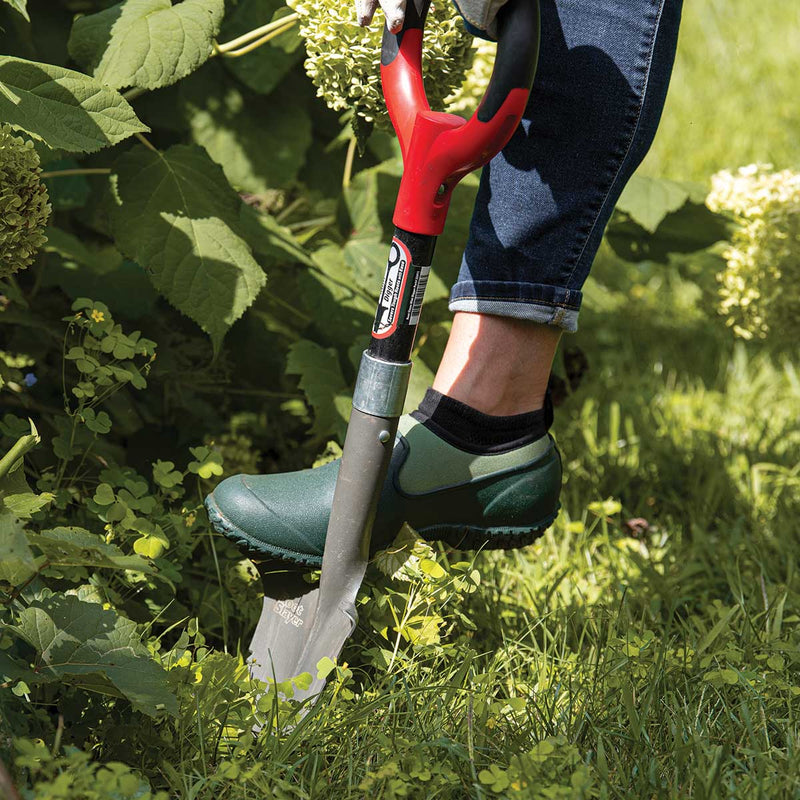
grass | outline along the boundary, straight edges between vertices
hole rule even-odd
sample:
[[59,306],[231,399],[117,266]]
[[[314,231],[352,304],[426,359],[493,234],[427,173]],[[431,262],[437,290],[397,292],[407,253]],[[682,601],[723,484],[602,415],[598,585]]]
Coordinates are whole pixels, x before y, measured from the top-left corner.
[[[555,430],[567,466],[561,517],[541,541],[524,551],[467,556],[441,550],[434,556],[446,570],[439,576],[417,572],[410,584],[388,580],[372,569],[373,588],[365,589],[359,631],[344,653],[349,666],[327,689],[324,699],[297,726],[276,731],[271,723],[289,713],[265,698],[258,704],[267,723],[256,741],[251,738],[252,694],[241,662],[196,640],[179,724],[123,727],[94,754],[103,762],[126,742],[149,741],[134,766],[171,797],[224,800],[275,798],[744,798],[800,797],[800,582],[797,574],[800,557],[800,375],[795,361],[775,348],[735,345],[712,311],[704,281],[688,281],[686,264],[640,272],[603,254],[589,283],[581,331],[567,342],[584,349],[591,367],[584,383],[558,412]],[[678,61],[662,126],[643,169],[650,174],[705,180],[713,170],[759,160],[798,166],[796,91],[800,64],[800,7],[780,0],[694,0],[686,5]],[[251,591],[221,605],[237,611],[217,627],[237,632],[259,607]],[[226,644],[230,654],[247,645],[233,636]]]
[[758,161],[772,163],[778,168],[800,168],[800,144],[796,133],[800,124],[800,107],[796,101],[800,83],[800,7],[797,3],[775,0],[753,3],[748,0],[686,0],[683,11],[683,19],[675,68],[661,126],[651,151],[642,168],[649,175],[704,181],[715,171]]
[[[247,714],[235,725],[199,693],[197,716],[185,729],[187,759],[162,772],[177,797],[291,798],[590,798],[764,798],[800,796],[800,584],[798,580],[800,489],[800,373],[781,353],[733,344],[723,323],[705,313],[704,293],[672,267],[645,279],[605,257],[598,266],[582,331],[570,342],[584,348],[591,366],[585,383],[557,413],[556,433],[567,465],[563,515],[541,541],[524,551],[479,554],[466,563],[462,554],[441,550],[435,555],[445,574],[416,574],[412,583],[393,582],[372,569],[373,588],[364,590],[359,632],[344,653],[349,666],[300,725],[277,733],[271,702],[261,702],[268,722],[255,744],[246,735]],[[198,740],[204,739],[218,758],[198,758]]]

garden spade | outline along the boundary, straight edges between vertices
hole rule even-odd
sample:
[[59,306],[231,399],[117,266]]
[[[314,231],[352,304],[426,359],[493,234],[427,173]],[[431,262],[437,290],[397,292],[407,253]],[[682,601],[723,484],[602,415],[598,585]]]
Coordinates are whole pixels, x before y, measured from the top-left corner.
[[404,169],[393,219],[395,229],[369,346],[362,355],[330,518],[319,581],[312,584],[302,569],[272,562],[259,565],[265,592],[262,613],[251,644],[251,671],[254,677],[280,683],[305,673],[304,678],[295,682],[294,697],[302,700],[320,694],[327,674],[357,624],[356,597],[367,568],[372,524],[391,457],[411,371],[410,358],[436,242],[443,229],[453,189],[464,176],[488,162],[513,137],[527,104],[538,58],[539,28],[539,0],[509,0],[498,16],[498,45],[494,71],[485,96],[472,119],[431,111],[424,90],[421,67],[423,31],[430,0],[409,0],[403,29],[395,35],[384,29],[381,59],[383,94],[401,147]]

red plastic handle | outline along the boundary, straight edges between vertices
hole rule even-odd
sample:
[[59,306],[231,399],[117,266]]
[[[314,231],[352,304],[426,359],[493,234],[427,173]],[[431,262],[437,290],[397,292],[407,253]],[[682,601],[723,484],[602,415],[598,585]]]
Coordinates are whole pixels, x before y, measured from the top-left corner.
[[405,27],[395,36],[385,30],[381,72],[386,105],[401,146],[404,169],[393,220],[396,226],[419,235],[439,235],[443,230],[453,189],[464,176],[485,164],[505,146],[518,126],[528,101],[538,53],[539,16],[537,0],[510,0],[499,19],[500,36],[494,73],[487,93],[475,114],[468,121],[455,115],[431,111],[424,89],[422,74],[422,46],[424,22],[430,0],[409,0]]

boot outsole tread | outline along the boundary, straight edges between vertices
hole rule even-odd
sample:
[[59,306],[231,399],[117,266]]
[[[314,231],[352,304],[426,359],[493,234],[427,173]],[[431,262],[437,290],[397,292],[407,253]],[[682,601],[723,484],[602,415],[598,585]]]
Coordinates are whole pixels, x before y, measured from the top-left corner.
[[[457,550],[505,550],[522,548],[531,544],[541,537],[554,521],[558,513],[558,509],[550,516],[532,526],[506,526],[483,528],[466,525],[449,525],[433,526],[418,530],[418,534],[427,541],[442,541]],[[276,547],[254,539],[227,519],[221,512],[214,501],[213,493],[204,500],[212,528],[232,541],[247,555],[255,560],[267,557],[276,557],[300,565],[317,568],[321,565],[321,557]]]

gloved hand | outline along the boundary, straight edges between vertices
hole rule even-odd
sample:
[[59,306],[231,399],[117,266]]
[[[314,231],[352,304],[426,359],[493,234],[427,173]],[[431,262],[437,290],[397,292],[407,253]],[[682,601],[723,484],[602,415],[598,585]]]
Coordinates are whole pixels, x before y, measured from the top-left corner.
[[[499,10],[508,0],[453,0],[455,6],[464,19],[470,32],[484,38],[497,39],[496,16]],[[390,33],[396,33],[401,29],[405,14],[406,0],[356,0],[356,5],[358,21],[361,26],[366,26],[370,24],[379,3],[384,12]]]
[[398,33],[402,27],[404,19],[406,6],[406,0],[356,0],[356,7],[358,22],[360,26],[368,26],[371,22],[375,12],[379,3],[385,15],[387,27],[391,33]]

